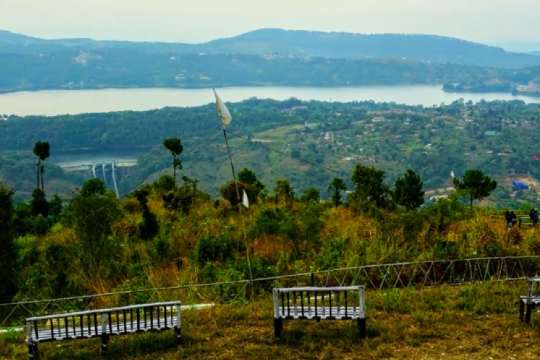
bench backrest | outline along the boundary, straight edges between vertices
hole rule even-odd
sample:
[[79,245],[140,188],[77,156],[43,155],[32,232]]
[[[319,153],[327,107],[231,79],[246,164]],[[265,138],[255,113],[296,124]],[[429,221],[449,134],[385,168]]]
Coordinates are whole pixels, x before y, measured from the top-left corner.
[[[312,314],[322,314],[324,309],[329,309],[324,311],[335,309],[340,309],[344,312],[348,312],[348,315],[362,318],[365,317],[365,286],[345,286],[341,287],[310,287],[276,288],[273,289],[273,298],[274,318],[286,317],[294,315],[297,316],[299,311],[303,313],[308,311]],[[331,317],[332,313],[325,313]]]
[[26,319],[27,333],[27,340],[38,341],[96,337],[105,334],[117,334],[152,329],[170,328],[181,325],[180,301],[153,303],[83,311],[28,318]]
[[528,280],[529,284],[528,288],[527,297],[530,298],[537,296],[540,296],[539,292],[540,290],[540,277],[537,277],[533,278],[529,278]]

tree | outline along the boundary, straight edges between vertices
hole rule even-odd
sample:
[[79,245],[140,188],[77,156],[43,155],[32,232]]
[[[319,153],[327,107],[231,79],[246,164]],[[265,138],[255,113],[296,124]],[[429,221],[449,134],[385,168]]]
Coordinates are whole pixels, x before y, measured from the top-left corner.
[[45,218],[49,215],[49,204],[46,199],[45,193],[41,189],[37,188],[32,192],[31,209],[32,215],[35,216],[41,215]]
[[243,169],[242,169],[238,175],[238,180],[241,182],[254,186],[257,191],[257,196],[263,189],[264,191],[265,186],[260,182],[256,176],[256,175],[252,170],[245,168]]
[[88,197],[96,195],[104,195],[106,192],[106,187],[103,181],[97,178],[94,178],[87,180],[83,185],[82,189],[80,191],[80,195],[84,197]]
[[280,179],[276,181],[276,185],[274,189],[274,192],[276,197],[276,201],[280,202],[284,202],[289,205],[291,204],[294,199],[294,191],[288,180],[284,179]]
[[112,225],[117,220],[120,215],[120,210],[118,201],[112,192],[102,191],[105,186],[98,186],[96,181],[102,181],[98,179],[91,179],[84,184],[82,190],[70,201],[69,208],[70,219],[76,234],[80,240],[81,254],[81,263],[88,273],[92,272],[99,273],[101,263],[106,259],[113,256],[112,251],[107,251],[110,244],[107,240],[112,233]]
[[259,190],[253,185],[242,182],[237,182],[238,190],[240,194],[240,199],[237,197],[235,181],[231,181],[221,187],[220,192],[222,196],[225,200],[229,201],[233,208],[237,208],[242,201],[242,195],[245,190],[248,197],[250,204],[256,203],[257,195]]
[[156,217],[150,210],[148,206],[148,191],[144,189],[135,192],[135,195],[142,209],[142,221],[139,225],[139,233],[142,239],[148,240],[153,238],[158,233],[159,229],[159,225]]
[[183,147],[179,138],[168,138],[164,140],[163,144],[165,147],[171,154],[173,158],[172,164],[173,168],[173,177],[176,183],[176,169],[182,169],[182,164],[178,156],[183,152]]
[[16,284],[15,277],[16,273],[15,268],[16,262],[14,241],[14,226],[13,222],[14,218],[13,195],[13,191],[1,183],[0,184],[0,269],[0,299],[7,301],[11,300],[16,291]]
[[364,206],[369,204],[373,204],[380,208],[388,205],[388,201],[389,187],[384,182],[385,172],[377,169],[371,166],[363,166],[362,164],[358,164],[353,171],[352,180],[355,187],[352,196],[352,200],[358,205],[362,204]]
[[408,169],[403,176],[398,177],[395,183],[395,189],[393,194],[395,202],[409,210],[415,209],[421,206],[424,202],[424,198],[423,183],[419,175],[417,175],[412,169]]
[[462,179],[454,178],[454,185],[456,189],[464,192],[468,194],[470,207],[472,209],[474,200],[480,200],[484,198],[489,196],[493,190],[495,190],[497,186],[497,182],[486,175],[480,170],[475,169],[473,170],[467,170],[464,175]]
[[332,194],[331,195],[332,202],[335,207],[339,206],[342,202],[342,197],[341,192],[346,190],[346,185],[344,181],[340,178],[335,177],[331,182],[328,187],[328,191]]
[[320,194],[319,190],[313,187],[308,187],[310,188],[305,189],[300,199],[302,202],[309,203],[319,203],[320,199]]
[[50,155],[50,146],[48,142],[43,142],[39,141],[34,144],[33,153],[38,157],[38,161],[36,167],[36,188],[40,189],[44,192],[44,162]]
[[173,191],[176,189],[176,185],[175,180],[172,176],[168,174],[163,174],[153,185],[155,189],[156,189],[158,193],[163,194]]

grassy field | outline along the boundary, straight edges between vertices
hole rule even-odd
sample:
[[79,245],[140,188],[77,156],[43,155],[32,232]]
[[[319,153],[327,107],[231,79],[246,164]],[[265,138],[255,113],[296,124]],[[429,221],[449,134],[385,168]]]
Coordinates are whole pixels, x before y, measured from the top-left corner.
[[[353,321],[332,322],[292,321],[285,323],[284,336],[280,341],[273,337],[271,301],[266,297],[247,303],[220,305],[208,310],[183,312],[184,336],[182,345],[176,348],[172,332],[112,338],[109,358],[114,359],[281,359],[508,359],[538,359],[540,351],[540,331],[537,326],[531,328],[519,322],[516,301],[520,293],[525,292],[525,283],[495,283],[433,288],[418,290],[414,289],[379,291],[370,291],[367,295],[368,327],[368,338],[360,341]],[[42,359],[93,359],[99,356],[99,339],[82,341],[42,344],[40,348]],[[23,333],[8,333],[0,336],[0,358],[5,359],[21,359],[27,357]]]

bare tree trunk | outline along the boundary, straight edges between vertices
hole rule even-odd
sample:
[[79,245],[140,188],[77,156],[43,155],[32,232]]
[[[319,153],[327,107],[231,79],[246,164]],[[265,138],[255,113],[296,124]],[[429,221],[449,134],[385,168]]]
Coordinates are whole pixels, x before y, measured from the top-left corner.
[[173,176],[175,184],[176,184],[176,162],[177,164],[176,160],[176,156],[173,156]]
[[39,189],[40,187],[40,160],[38,160],[38,163],[36,165],[36,189]]
[[41,186],[41,190],[44,192],[44,164],[41,164],[40,173]]

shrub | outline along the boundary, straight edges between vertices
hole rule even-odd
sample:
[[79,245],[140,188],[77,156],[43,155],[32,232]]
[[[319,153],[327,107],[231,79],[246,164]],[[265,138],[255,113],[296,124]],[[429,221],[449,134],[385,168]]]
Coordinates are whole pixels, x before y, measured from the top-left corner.
[[459,257],[459,252],[458,247],[455,242],[447,241],[440,238],[433,247],[433,255],[434,259],[439,259],[444,260],[451,259],[455,259]]
[[344,254],[346,242],[342,239],[332,239],[324,244],[316,260],[318,266],[322,269],[329,269],[337,267]]
[[234,250],[237,245],[231,238],[226,235],[218,236],[220,237],[209,235],[211,236],[206,236],[200,239],[195,249],[195,256],[197,261],[200,265],[204,265],[210,261],[224,261],[229,259],[232,257]]

